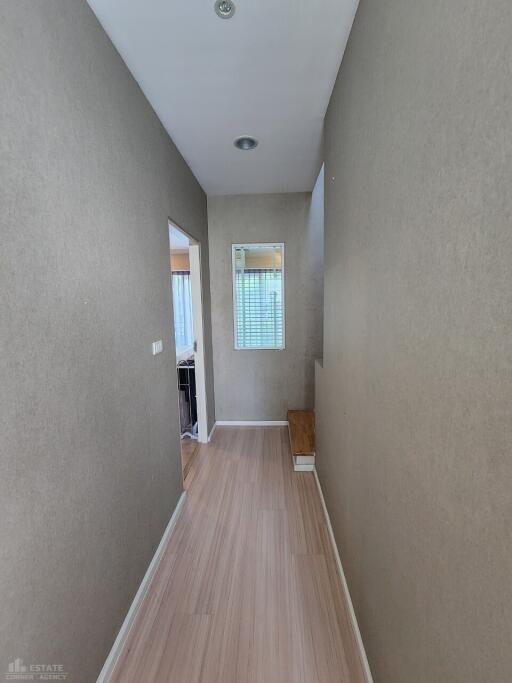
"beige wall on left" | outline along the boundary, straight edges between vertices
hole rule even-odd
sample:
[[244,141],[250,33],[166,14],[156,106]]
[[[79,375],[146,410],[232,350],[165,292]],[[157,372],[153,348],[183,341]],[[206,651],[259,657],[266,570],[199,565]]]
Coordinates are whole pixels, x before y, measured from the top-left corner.
[[[1,196],[0,273],[2,308],[0,331],[0,588],[0,671],[19,656],[27,663],[62,663],[74,682],[91,682],[98,675],[182,490],[169,267],[168,216],[201,242],[203,283],[209,283],[206,197],[87,4],[76,0],[6,0],[0,4]],[[214,408],[209,287],[203,288],[209,422],[213,425]],[[150,342],[163,338],[165,352],[153,358]]]

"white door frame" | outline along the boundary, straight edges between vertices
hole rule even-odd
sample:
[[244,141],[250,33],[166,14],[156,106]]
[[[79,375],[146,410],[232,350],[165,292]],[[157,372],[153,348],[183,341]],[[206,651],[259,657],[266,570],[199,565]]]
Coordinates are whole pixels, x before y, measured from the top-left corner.
[[194,353],[197,409],[198,423],[198,441],[202,443],[208,443],[208,426],[206,392],[205,364],[204,341],[203,308],[200,244],[197,240],[184,230],[174,220],[168,219],[169,227],[175,228],[189,239],[190,278],[191,286],[195,346]]
[[205,373],[204,346],[203,313],[202,294],[201,271],[200,245],[192,242],[189,246],[190,272],[192,297],[193,319],[194,336],[196,345],[194,351],[195,363],[196,396],[197,402],[198,424],[198,441],[202,443],[208,443],[208,434]]

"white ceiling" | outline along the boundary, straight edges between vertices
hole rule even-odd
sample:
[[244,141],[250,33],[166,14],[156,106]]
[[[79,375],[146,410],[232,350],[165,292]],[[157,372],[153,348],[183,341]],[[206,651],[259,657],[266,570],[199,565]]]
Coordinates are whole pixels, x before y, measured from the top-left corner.
[[[320,167],[323,119],[359,0],[236,0],[236,14],[229,20],[219,19],[213,10],[214,0],[87,0],[207,194],[310,191]],[[233,146],[233,140],[244,133],[259,138],[259,147],[243,153]]]

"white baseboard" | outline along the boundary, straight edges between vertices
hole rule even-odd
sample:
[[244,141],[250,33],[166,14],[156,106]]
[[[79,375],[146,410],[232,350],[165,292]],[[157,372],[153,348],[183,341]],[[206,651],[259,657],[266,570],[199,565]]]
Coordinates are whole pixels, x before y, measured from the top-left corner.
[[220,426],[227,426],[231,427],[242,426],[263,427],[270,426],[287,426],[289,422],[285,421],[216,421],[214,424],[208,437],[208,442],[210,442],[217,427]]
[[348,607],[350,618],[354,632],[365,676],[366,683],[373,683],[373,679],[367,658],[363,642],[357,621],[342,564],[332,527],[329,515],[318,476],[317,471],[314,469],[314,476],[320,496],[323,509],[328,529],[328,532],[335,556],[337,566],[340,576]]
[[136,594],[109,654],[97,679],[97,683],[107,683],[113,671],[137,614],[158,567],[158,566],[186,499],[186,493],[184,490],[179,500],[166,528],[156,551],[152,559]]
[[283,421],[217,421],[215,426],[230,426],[232,427],[241,426],[260,427],[287,426],[289,421]]
[[294,456],[292,456],[292,460],[294,469],[294,471],[299,472],[310,472],[315,471],[315,465],[310,463],[304,464],[297,464]]
[[208,442],[210,442],[212,438],[217,426],[217,422],[215,422],[212,428],[208,437]]

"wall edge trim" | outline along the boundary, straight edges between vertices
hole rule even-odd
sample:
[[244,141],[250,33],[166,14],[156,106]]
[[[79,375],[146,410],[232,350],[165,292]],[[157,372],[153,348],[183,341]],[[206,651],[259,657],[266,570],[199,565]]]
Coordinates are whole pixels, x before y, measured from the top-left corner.
[[217,426],[217,422],[214,422],[214,423],[210,432],[208,436],[208,443],[210,442],[212,438]]
[[183,507],[186,499],[186,491],[183,491],[172,515],[163,534],[159,544],[138,589],[110,651],[97,679],[97,683],[108,683],[133,625],[138,612],[141,606],[153,579]]
[[287,426],[289,422],[285,421],[216,421],[216,426],[227,426],[231,427],[242,426],[260,427],[271,426]]
[[357,619],[351,598],[348,586],[342,564],[341,559],[335,538],[331,522],[316,469],[313,472],[320,498],[328,530],[329,537],[334,553],[337,567],[348,606],[349,615],[356,641],[366,681],[366,683],[373,683],[373,680]]

